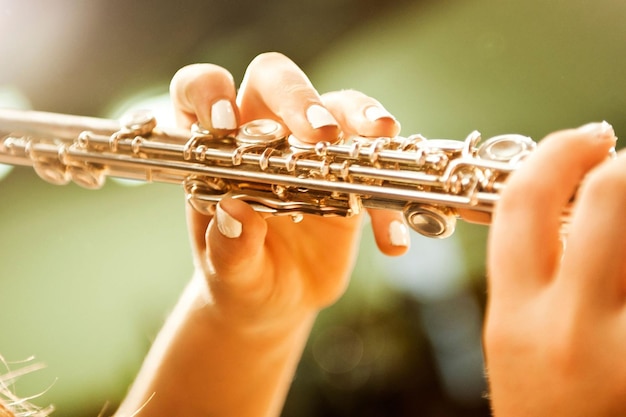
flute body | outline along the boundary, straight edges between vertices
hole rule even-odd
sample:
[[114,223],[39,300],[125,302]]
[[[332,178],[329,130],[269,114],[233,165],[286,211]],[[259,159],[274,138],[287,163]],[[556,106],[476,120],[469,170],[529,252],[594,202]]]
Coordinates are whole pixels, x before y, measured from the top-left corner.
[[306,214],[349,217],[358,214],[365,208],[397,210],[403,212],[409,226],[425,236],[441,238],[452,234],[461,209],[491,212],[507,177],[537,145],[531,138],[515,134],[498,136],[482,141],[479,132],[472,132],[465,140],[427,139],[422,136],[368,138],[360,137],[342,138],[334,143],[322,142],[313,145],[304,143],[288,133],[280,123],[266,119],[249,122],[229,134],[218,137],[196,125],[190,131],[157,126],[155,118],[148,111],[135,111],[119,120],[104,119],[42,112],[0,109],[0,164],[31,166],[45,181],[60,185],[73,182],[90,189],[102,188],[108,176],[150,182],[162,182],[182,185],[188,201],[197,211],[212,214],[217,203],[226,195],[246,201],[257,211],[277,215],[289,215],[297,222]]

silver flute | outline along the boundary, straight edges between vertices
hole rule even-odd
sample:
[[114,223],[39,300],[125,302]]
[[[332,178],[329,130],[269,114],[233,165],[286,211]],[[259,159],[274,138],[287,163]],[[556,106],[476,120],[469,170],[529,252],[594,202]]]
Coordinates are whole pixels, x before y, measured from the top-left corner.
[[307,215],[354,217],[364,209],[384,209],[402,211],[409,226],[424,236],[442,238],[452,234],[463,209],[491,213],[508,176],[537,145],[533,140],[523,135],[511,134],[496,136],[483,141],[475,130],[465,140],[429,139],[417,134],[406,137],[345,137],[333,142],[305,143],[289,133],[281,123],[268,119],[254,120],[227,134],[217,136],[197,125],[190,130],[160,127],[150,111],[133,111],[119,120],[113,120],[43,112],[0,109],[0,164],[31,166],[40,177],[51,183],[61,185],[73,182],[90,190],[103,187],[106,177],[181,184],[189,204],[202,213],[213,214],[215,205],[225,196],[241,199],[260,212],[275,215],[289,215],[297,222]]

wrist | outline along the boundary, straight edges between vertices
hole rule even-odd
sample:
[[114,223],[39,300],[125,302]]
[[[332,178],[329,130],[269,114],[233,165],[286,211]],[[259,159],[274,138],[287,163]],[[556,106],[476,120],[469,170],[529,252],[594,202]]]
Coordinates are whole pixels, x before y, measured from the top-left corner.
[[263,340],[289,339],[301,332],[308,334],[320,310],[299,303],[292,303],[288,306],[279,307],[265,303],[247,303],[240,300],[224,300],[225,297],[215,297],[203,274],[196,272],[186,292],[189,299],[186,303],[191,303],[196,316],[208,326],[214,329],[218,329],[225,334],[244,339]]
[[[146,404],[139,416],[164,415],[204,415],[227,416],[234,412],[241,417],[278,415],[308,337],[316,314],[309,314],[291,322],[280,320],[262,326],[262,319],[254,320],[228,315],[210,298],[206,281],[194,278],[189,284],[156,340],[129,395],[117,415],[127,415]],[[241,382],[241,375],[246,375],[246,383]],[[248,399],[242,403],[241,398]]]

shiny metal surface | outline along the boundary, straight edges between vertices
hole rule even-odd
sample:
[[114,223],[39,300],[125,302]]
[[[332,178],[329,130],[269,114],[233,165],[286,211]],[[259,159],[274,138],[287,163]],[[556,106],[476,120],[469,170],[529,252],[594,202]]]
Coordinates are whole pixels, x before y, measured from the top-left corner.
[[101,188],[108,176],[151,182],[182,184],[190,204],[201,212],[212,213],[215,205],[226,195],[246,201],[259,211],[275,215],[289,215],[298,222],[306,214],[325,216],[352,216],[367,208],[402,210],[409,225],[421,234],[431,237],[446,237],[452,235],[460,209],[491,212],[507,176],[537,146],[532,139],[519,135],[501,135],[482,142],[479,132],[473,132],[463,141],[444,139],[427,139],[420,135],[389,138],[345,138],[336,143],[321,142],[314,145],[305,145],[290,137],[282,125],[272,120],[256,120],[242,126],[230,136],[215,137],[198,126],[190,131],[160,128],[150,114],[142,111],[127,115],[119,121],[30,111],[0,110],[0,164],[31,166],[46,181],[60,185],[73,182],[90,189]]

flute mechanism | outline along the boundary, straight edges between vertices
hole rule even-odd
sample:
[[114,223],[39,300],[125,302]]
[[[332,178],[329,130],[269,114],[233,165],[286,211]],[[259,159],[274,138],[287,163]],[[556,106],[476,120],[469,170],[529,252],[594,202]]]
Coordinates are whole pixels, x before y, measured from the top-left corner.
[[154,117],[147,111],[134,111],[119,121],[31,111],[0,110],[0,163],[31,166],[42,179],[60,185],[72,182],[90,189],[102,188],[106,177],[181,184],[190,204],[200,212],[212,214],[217,203],[226,195],[246,201],[257,211],[277,215],[289,215],[296,221],[309,214],[324,216],[354,216],[365,208],[399,210],[413,229],[426,236],[442,238],[452,234],[461,208],[491,213],[507,177],[537,145],[532,139],[518,134],[501,135],[482,141],[479,133],[474,131],[463,141],[444,139],[428,139],[418,134],[405,137],[343,138],[335,142],[304,143],[288,133],[280,123],[269,119],[256,120],[245,124],[235,131],[219,137],[197,125],[189,131],[159,127]]

